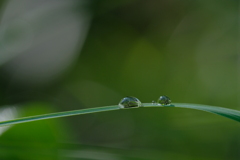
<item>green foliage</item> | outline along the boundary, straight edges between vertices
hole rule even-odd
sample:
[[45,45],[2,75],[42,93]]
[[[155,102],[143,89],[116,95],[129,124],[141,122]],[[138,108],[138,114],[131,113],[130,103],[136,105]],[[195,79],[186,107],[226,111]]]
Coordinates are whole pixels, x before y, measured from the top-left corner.
[[[59,156],[58,155],[58,150],[62,145],[58,143],[58,140],[66,140],[68,136],[68,132],[64,129],[63,124],[59,125],[61,121],[57,120],[49,120],[47,121],[39,121],[32,123],[20,124],[10,128],[6,131],[0,136],[0,159],[9,160],[15,159],[24,160],[29,160],[33,159],[39,160],[43,159],[50,160],[57,160]],[[40,103],[31,104],[25,105],[25,110],[26,112],[22,115],[27,116],[37,114],[41,114],[52,111],[49,109],[51,105]]]

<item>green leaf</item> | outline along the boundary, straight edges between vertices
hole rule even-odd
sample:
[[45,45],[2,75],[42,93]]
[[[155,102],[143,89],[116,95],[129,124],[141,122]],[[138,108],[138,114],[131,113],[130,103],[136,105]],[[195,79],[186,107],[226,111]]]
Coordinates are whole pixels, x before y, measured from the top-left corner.
[[[114,106],[109,106],[93,108],[76,110],[70,111],[53,113],[40,115],[35,116],[25,117],[17,119],[6,121],[0,122],[0,127],[3,126],[16,124],[21,123],[46,119],[56,118],[69,116],[85,114],[101,112],[115,110],[117,110],[121,108],[117,105],[112,105]],[[212,113],[223,116],[236,121],[240,122],[240,111],[235,110],[226,108],[213,106],[196,104],[179,103],[175,103],[170,105],[163,105],[148,103],[142,103],[143,107],[173,107],[186,108],[200,110]]]

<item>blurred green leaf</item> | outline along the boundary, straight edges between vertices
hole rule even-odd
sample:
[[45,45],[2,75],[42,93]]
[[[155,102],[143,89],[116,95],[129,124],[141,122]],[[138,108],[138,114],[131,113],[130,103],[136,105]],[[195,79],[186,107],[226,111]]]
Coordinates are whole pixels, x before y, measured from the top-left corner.
[[[64,140],[67,136],[67,131],[62,123],[60,126],[60,120],[50,120],[48,121],[39,121],[31,123],[20,124],[12,127],[1,135],[0,140],[0,159],[9,160],[40,160],[44,159],[49,160],[54,160],[58,159],[58,150],[61,146],[58,140]],[[24,115],[27,116],[37,114],[42,114],[50,111],[51,105],[36,103],[32,104],[26,105],[24,107]]]

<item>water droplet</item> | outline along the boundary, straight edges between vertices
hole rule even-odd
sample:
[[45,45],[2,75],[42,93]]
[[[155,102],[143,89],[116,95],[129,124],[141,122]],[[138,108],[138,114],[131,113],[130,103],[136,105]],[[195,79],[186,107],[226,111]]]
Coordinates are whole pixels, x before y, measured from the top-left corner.
[[127,108],[140,107],[141,105],[141,104],[140,100],[135,97],[132,97],[128,96],[124,98],[119,102],[120,109],[121,108]]
[[158,98],[158,103],[162,105],[167,105],[171,104],[171,101],[169,97],[165,96],[160,96],[159,100]]
[[156,104],[156,103],[153,99],[152,104],[152,105]]

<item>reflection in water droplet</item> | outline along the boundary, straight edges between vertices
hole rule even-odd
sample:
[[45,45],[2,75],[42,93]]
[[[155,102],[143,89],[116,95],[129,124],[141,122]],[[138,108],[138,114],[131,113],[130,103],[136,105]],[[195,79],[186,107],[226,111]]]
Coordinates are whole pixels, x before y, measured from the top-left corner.
[[158,98],[158,103],[162,105],[167,105],[171,104],[171,101],[169,97],[165,96],[160,96],[159,100]]
[[124,98],[119,102],[120,109],[121,108],[127,108],[140,107],[141,105],[141,104],[140,100],[135,97],[131,97],[129,96]]

